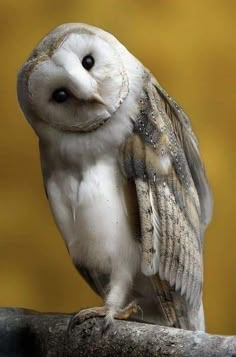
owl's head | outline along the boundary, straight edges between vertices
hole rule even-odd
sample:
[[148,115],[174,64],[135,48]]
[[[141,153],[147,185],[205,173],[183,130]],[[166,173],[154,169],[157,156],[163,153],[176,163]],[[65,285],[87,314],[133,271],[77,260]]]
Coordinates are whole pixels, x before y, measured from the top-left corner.
[[21,107],[31,125],[36,129],[38,123],[43,122],[52,127],[67,131],[89,132],[96,129],[105,123],[119,108],[126,99],[130,89],[130,68],[133,72],[139,67],[137,61],[126,49],[123,45],[110,34],[100,29],[83,24],[65,24],[58,27],[47,35],[38,45],[24,64],[18,76],[18,96]]

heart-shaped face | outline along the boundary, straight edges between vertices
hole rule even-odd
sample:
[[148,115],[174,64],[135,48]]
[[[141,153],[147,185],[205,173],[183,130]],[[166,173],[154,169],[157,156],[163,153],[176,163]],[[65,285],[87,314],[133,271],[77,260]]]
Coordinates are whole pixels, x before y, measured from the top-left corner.
[[[72,24],[68,26],[63,25],[53,31],[42,40],[22,68],[18,78],[18,95],[21,106],[29,122],[34,126],[34,121],[40,120],[47,123],[51,126],[62,130],[88,132],[96,129],[103,124],[115,113],[127,96],[129,91],[129,78],[123,62],[128,53],[132,59],[133,58],[123,46],[111,35],[99,29],[81,24]],[[126,51],[126,56],[121,55]]]

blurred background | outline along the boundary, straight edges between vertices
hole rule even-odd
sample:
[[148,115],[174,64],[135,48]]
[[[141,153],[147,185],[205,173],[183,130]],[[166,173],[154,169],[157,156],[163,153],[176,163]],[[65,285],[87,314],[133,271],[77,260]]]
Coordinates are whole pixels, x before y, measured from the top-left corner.
[[19,306],[45,311],[73,312],[83,307],[101,304],[101,300],[97,297],[80,277],[72,265],[63,242],[55,226],[43,188],[39,162],[37,139],[19,109],[16,96],[16,75],[21,65],[38,41],[52,28],[64,22],[83,22],[95,25],[113,33],[122,43],[152,71],[162,85],[183,107],[190,116],[196,133],[200,141],[200,147],[214,195],[215,206],[213,220],[205,236],[204,259],[205,267],[204,300],[208,332],[223,334],[236,334],[236,308],[235,304],[236,292],[236,190],[235,186],[236,166],[236,119],[235,115],[236,89],[235,85],[236,75],[235,67],[236,61],[235,22],[236,4],[235,0],[200,0],[196,1],[182,0],[175,1],[167,0],[99,0],[67,0],[26,0],[22,1],[10,0],[0,0],[0,103],[1,107],[0,154],[0,196],[0,306]]

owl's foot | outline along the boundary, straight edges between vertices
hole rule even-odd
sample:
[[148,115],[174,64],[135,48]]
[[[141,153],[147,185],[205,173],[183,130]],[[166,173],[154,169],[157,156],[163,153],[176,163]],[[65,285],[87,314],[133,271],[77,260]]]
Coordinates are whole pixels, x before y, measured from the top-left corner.
[[103,306],[101,307],[96,307],[85,309],[84,309],[80,311],[72,317],[69,323],[68,327],[68,331],[69,333],[73,330],[75,326],[80,324],[87,320],[88,319],[96,317],[102,317],[106,316],[107,312],[107,307]]
[[131,315],[138,313],[140,311],[140,307],[137,305],[135,301],[133,301],[124,308],[117,311],[113,311],[108,307],[107,306],[88,308],[89,309],[84,309],[80,311],[72,317],[69,323],[68,328],[68,333],[72,332],[72,331],[76,325],[78,325],[82,323],[88,319],[98,317],[105,317],[105,322],[103,330],[105,333],[112,324],[114,319],[124,320],[128,319]]
[[137,305],[135,301],[132,301],[131,303],[126,306],[126,307],[115,312],[112,312],[112,310],[108,310],[106,315],[105,318],[104,325],[102,329],[102,334],[105,334],[107,331],[113,324],[114,319],[125,320],[129,319],[130,316],[134,314],[137,314],[141,309],[139,305]]
[[141,310],[139,309],[141,309],[139,305],[137,305],[135,301],[132,301],[132,302],[125,307],[126,308],[121,309],[117,312],[114,314],[114,318],[117,319],[124,320],[128,319],[131,315],[136,314]]

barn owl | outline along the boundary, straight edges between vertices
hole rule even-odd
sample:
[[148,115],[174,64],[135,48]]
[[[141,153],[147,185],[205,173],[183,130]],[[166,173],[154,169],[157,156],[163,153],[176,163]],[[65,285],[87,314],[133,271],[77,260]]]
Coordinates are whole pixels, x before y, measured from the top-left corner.
[[84,309],[73,317],[71,324],[80,323],[91,317],[104,316],[107,324],[116,319],[134,318],[158,324],[192,330],[204,330],[204,316],[202,302],[203,265],[202,261],[203,235],[212,215],[212,198],[195,136],[188,117],[177,103],[173,100],[144,66],[112,35],[101,29],[78,23],[62,24],[48,34],[35,48],[20,70],[18,77],[18,96],[20,105],[28,121],[38,136],[42,171],[45,189],[53,215],[75,266],[88,283],[104,300],[104,306]]

